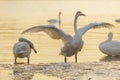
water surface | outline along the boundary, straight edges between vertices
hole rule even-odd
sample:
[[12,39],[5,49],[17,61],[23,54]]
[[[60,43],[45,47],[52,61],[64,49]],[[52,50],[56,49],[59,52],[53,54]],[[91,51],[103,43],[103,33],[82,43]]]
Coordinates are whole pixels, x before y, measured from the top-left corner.
[[[62,13],[62,29],[66,32],[74,36],[73,23],[75,13],[79,10],[86,14],[86,16],[84,17],[80,17],[78,20],[78,28],[80,28],[91,22],[97,22],[104,21],[109,22],[115,25],[117,27],[110,29],[92,29],[90,30],[83,36],[84,44],[82,51],[78,53],[78,62],[85,62],[100,61],[101,58],[105,56],[105,55],[100,52],[98,48],[98,45],[107,38],[107,34],[111,31],[115,34],[114,37],[115,40],[119,40],[120,37],[119,32],[119,28],[120,24],[114,22],[114,20],[119,18],[120,16],[120,12],[118,9],[120,8],[119,3],[120,5],[120,1],[116,0],[99,0],[101,1],[93,0],[82,0],[76,1],[72,0],[68,1],[60,0],[50,0],[52,1],[46,0],[35,0],[37,1],[31,0],[14,0],[8,1],[10,0],[4,0],[6,1],[1,0],[0,3],[0,45],[1,43],[0,52],[0,64],[13,64],[14,60],[13,51],[13,46],[17,41],[19,37],[24,37],[32,41],[33,42],[38,53],[36,55],[32,50],[30,61],[31,64],[48,63],[57,63],[64,62],[64,57],[59,55],[60,50],[63,45],[62,41],[60,40],[54,40],[49,37],[49,36],[42,32],[22,35],[20,33],[24,30],[28,28],[33,26],[38,25],[48,24],[46,20],[53,18],[57,19],[58,17],[58,12],[61,11]],[[18,62],[22,62],[26,63],[28,59],[24,58],[26,59],[18,59]],[[74,62],[74,56],[69,58],[68,57],[68,62]]]

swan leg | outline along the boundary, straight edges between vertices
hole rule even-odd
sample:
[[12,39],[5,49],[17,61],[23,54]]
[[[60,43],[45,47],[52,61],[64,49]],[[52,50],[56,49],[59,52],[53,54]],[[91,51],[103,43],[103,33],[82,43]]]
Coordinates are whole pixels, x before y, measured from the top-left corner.
[[29,57],[27,57],[27,62],[29,65]]
[[65,55],[65,59],[64,57],[65,61],[66,64],[67,60],[66,56]]
[[75,54],[75,63],[77,63],[77,54]]

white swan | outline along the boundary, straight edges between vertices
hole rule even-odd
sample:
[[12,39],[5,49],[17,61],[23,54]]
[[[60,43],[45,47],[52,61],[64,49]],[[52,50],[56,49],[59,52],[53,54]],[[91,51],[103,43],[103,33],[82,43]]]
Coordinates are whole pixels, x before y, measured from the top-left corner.
[[30,58],[31,49],[33,49],[36,54],[38,52],[36,51],[32,42],[24,38],[19,38],[19,42],[16,43],[13,48],[13,51],[15,59],[15,65],[17,63],[16,60],[18,58],[22,58],[27,57],[28,59],[28,65],[29,63],[29,56]]
[[111,31],[108,35],[108,39],[107,40],[100,43],[99,47],[100,51],[109,56],[120,56],[120,42],[118,41],[112,41],[113,35],[113,33]]
[[53,24],[58,23],[59,23],[59,28],[61,28],[61,15],[62,13],[60,11],[58,15],[59,19],[60,20],[54,19],[52,19],[48,20],[48,22]]
[[81,51],[82,48],[84,43],[82,39],[82,37],[86,31],[87,31],[92,28],[93,28],[108,27],[106,28],[110,27],[114,26],[113,25],[109,23],[101,22],[103,23],[98,23],[94,22],[96,23],[91,23],[82,28],[78,29],[77,28],[77,18],[81,15],[83,15],[83,13],[79,11],[78,11],[75,16],[74,23],[74,27],[75,35],[73,37],[70,35],[66,33],[60,29],[54,26],[55,25],[50,25],[36,26],[28,29],[22,32],[22,34],[29,32],[38,32],[43,31],[48,34],[51,38],[56,39],[62,39],[62,40],[64,43],[64,45],[61,49],[61,50],[60,54],[64,56],[65,58],[65,62],[67,62],[67,61],[66,57],[70,57],[74,55],[75,55],[75,62],[77,62],[77,54],[80,50]]

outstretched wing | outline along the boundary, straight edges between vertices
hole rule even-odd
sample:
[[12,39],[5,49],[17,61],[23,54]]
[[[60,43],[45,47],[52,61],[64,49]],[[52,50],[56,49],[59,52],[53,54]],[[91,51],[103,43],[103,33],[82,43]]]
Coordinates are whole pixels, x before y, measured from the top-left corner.
[[56,39],[62,39],[63,42],[65,42],[71,39],[72,37],[68,34],[67,34],[60,29],[56,27],[53,25],[40,25],[42,26],[38,26],[32,27],[22,32],[22,34],[35,32],[39,32],[42,31],[48,34],[51,38]]
[[110,28],[114,27],[114,25],[109,23],[103,22],[98,22],[100,23],[96,22],[93,22],[95,23],[91,23],[82,28],[78,29],[77,34],[78,32],[78,35],[82,36],[85,32],[92,28],[96,28],[94,29],[99,28]]

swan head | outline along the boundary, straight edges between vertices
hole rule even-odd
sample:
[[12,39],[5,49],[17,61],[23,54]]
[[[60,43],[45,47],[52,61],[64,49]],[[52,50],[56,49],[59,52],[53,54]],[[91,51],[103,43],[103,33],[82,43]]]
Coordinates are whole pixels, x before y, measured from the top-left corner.
[[77,11],[76,16],[76,17],[81,16],[87,16],[85,14],[80,11]]

